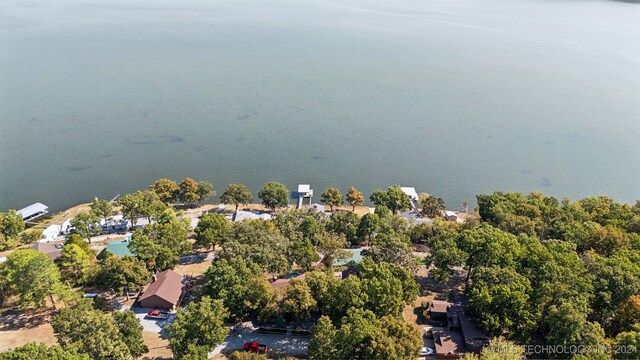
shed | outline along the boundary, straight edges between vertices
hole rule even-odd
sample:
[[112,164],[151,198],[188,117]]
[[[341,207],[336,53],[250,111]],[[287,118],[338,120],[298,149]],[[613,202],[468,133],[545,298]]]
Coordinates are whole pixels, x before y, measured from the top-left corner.
[[158,274],[153,282],[149,285],[140,298],[139,302],[142,307],[149,308],[162,308],[170,310],[175,308],[180,303],[184,290],[183,279],[182,275],[172,270],[167,270]]
[[453,211],[445,211],[445,219],[448,221],[456,222],[458,218],[457,213]]
[[21,215],[24,221],[35,219],[48,213],[49,207],[41,203],[36,203],[29,206],[19,210],[16,213]]

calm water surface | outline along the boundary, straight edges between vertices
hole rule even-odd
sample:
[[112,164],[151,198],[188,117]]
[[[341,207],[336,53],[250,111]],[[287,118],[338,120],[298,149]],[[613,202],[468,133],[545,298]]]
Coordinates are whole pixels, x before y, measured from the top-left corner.
[[452,208],[484,191],[538,191],[575,198],[601,193],[629,203],[640,197],[640,4],[600,0],[243,0],[0,0],[0,211],[41,201],[58,210],[76,203],[144,188],[158,177],[207,179],[220,191],[230,182],[246,183],[256,192],[265,181],[276,179],[293,188],[299,183],[311,183],[318,193],[327,186],[356,186],[366,192],[397,183],[442,196]]

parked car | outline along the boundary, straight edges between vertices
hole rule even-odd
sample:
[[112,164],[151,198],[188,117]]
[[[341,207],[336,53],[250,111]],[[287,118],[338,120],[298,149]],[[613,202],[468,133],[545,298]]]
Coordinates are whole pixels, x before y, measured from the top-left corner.
[[147,318],[154,319],[167,319],[169,316],[168,312],[163,311],[159,310],[156,309],[156,310],[149,311],[146,316]]
[[424,357],[435,354],[435,349],[427,347],[422,347],[421,351],[420,352],[419,356]]
[[268,346],[265,344],[260,344],[257,342],[245,342],[244,346],[244,350],[260,354],[266,354],[268,351]]

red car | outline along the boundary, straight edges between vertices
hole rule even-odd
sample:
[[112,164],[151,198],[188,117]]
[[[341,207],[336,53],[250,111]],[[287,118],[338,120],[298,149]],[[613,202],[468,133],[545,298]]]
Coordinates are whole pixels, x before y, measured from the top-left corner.
[[169,315],[168,314],[168,313],[163,311],[157,310],[152,310],[151,312],[150,310],[146,316],[147,318],[156,319],[167,319]]
[[257,342],[245,342],[244,346],[244,350],[260,354],[266,354],[268,351],[268,346],[265,344],[260,344]]

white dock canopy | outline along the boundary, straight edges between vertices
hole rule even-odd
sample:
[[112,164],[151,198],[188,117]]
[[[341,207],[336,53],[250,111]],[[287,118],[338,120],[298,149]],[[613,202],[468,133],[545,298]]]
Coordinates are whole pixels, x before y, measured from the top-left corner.
[[45,205],[41,203],[36,203],[24,208],[17,211],[17,214],[21,215],[24,221],[27,221],[44,215],[48,213],[49,208]]
[[411,198],[412,200],[417,201],[418,199],[418,194],[415,188],[413,187],[401,187],[401,190]]

